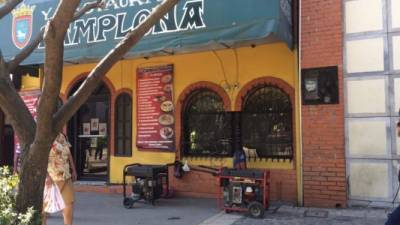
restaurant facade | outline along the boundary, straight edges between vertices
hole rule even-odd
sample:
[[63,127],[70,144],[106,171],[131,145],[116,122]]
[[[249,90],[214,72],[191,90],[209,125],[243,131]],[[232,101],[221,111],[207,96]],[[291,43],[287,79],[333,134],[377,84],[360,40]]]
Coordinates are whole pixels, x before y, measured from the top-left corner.
[[[303,1],[300,12],[302,20],[300,33],[302,38],[298,40],[298,3],[287,0],[260,1],[256,0],[186,0],[182,0],[174,9],[149,31],[140,43],[129,51],[105,76],[102,83],[68,123],[65,131],[72,146],[71,150],[77,167],[80,180],[101,180],[111,186],[122,183],[122,172],[125,165],[134,163],[151,164],[169,164],[177,160],[190,166],[233,167],[233,156],[236,150],[245,149],[247,168],[266,169],[271,171],[271,200],[309,206],[346,207],[348,198],[346,174],[344,115],[342,26],[342,1],[332,1],[329,8],[313,1]],[[80,85],[101,58],[132,28],[137,26],[159,2],[150,0],[122,1],[109,0],[104,9],[95,9],[72,23],[65,40],[65,52],[60,105],[78,90]],[[40,29],[53,12],[56,4],[52,1],[25,0],[10,16],[0,21],[0,30],[11,30],[9,37],[0,46],[6,58],[10,58],[28,43]],[[170,184],[175,195],[202,197],[216,197],[218,185],[216,178],[209,174],[191,170],[179,178],[170,175]],[[42,45],[22,64],[39,66],[44,63]],[[40,81],[36,88],[40,90]],[[170,167],[171,175],[174,168]]]

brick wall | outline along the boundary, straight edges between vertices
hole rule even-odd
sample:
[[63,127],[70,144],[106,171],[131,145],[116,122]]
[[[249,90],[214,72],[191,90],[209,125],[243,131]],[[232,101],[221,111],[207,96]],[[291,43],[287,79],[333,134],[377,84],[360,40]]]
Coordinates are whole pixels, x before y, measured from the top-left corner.
[[[180,179],[175,178],[173,175],[173,167],[169,167],[170,178],[169,176],[169,183],[172,190],[172,195],[177,197],[181,196],[186,197],[213,198],[218,197],[217,192],[219,187],[217,182],[217,178],[209,174],[193,171],[186,174]],[[297,195],[296,170],[271,170],[271,180],[270,201],[276,201],[295,203],[297,202]],[[123,194],[123,189],[122,185],[95,186],[80,184],[75,184],[74,190],[77,192],[87,192]],[[132,190],[127,186],[128,194]]]
[[337,65],[339,70],[339,83],[340,103],[336,105],[302,106],[303,155],[304,201],[305,206],[324,207],[345,207],[347,198],[346,187],[344,139],[344,111],[343,96],[342,53],[342,1],[336,0],[306,0],[302,2],[301,11],[302,15],[301,22],[301,65],[302,69]]
[[271,181],[270,200],[273,201],[289,202],[295,204],[297,203],[297,187],[296,170],[271,170]]
[[[209,174],[193,171],[188,172],[180,180],[170,175],[170,185],[172,188],[175,196],[203,197],[208,198],[216,198],[218,189],[219,188],[216,177]],[[270,195],[271,193],[270,201],[280,201],[287,202],[296,203],[297,199],[297,195],[296,170],[271,170],[271,186]],[[170,174],[173,174],[173,167],[170,167]]]

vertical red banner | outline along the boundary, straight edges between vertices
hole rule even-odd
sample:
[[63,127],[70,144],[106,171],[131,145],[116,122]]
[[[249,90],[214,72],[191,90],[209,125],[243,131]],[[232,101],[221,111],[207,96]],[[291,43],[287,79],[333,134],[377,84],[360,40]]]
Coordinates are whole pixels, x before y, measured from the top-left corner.
[[174,115],[173,92],[173,65],[162,66],[143,68],[139,68],[137,71],[137,123],[137,147],[140,149],[160,149],[168,151],[175,151],[175,132],[174,128],[175,120]]
[[[36,120],[37,113],[36,109],[38,100],[41,93],[41,91],[39,90],[33,90],[29,91],[22,91],[19,93],[22,99],[35,120]],[[19,168],[20,164],[20,156],[22,152],[22,150],[17,136],[15,133],[14,138],[14,164],[14,168]]]

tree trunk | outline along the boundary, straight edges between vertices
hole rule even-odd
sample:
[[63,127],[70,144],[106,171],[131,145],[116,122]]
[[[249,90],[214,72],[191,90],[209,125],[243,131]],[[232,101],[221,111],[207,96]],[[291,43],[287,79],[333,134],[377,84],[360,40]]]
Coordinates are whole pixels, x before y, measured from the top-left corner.
[[[62,78],[63,58],[63,45],[64,39],[69,23],[72,19],[80,16],[79,11],[74,17],[74,12],[78,5],[79,0],[61,0],[53,17],[47,24],[44,38],[46,47],[45,56],[45,76],[41,99],[39,102],[36,130],[34,132],[34,141],[30,141],[24,142],[24,153],[20,173],[20,181],[17,199],[17,210],[24,213],[30,207],[34,207],[37,213],[41,213],[42,211],[44,185],[47,169],[48,157],[52,142],[57,134],[77,110],[87,99],[99,83],[101,79],[123,55],[142,38],[147,31],[164,15],[173,8],[179,0],[166,0],[159,6],[155,10],[141,25],[132,31],[113,49],[99,63],[91,72],[78,93],[65,104],[60,111],[55,114],[57,97],[60,91]],[[0,92],[0,96],[5,94]],[[30,140],[27,136],[25,139]]]
[[36,213],[40,214],[42,210],[43,200],[43,194],[44,184],[46,176],[46,172],[42,171],[47,171],[48,157],[52,142],[50,138],[49,140],[41,141],[41,143],[35,143],[31,145],[30,150],[28,145],[24,146],[24,152],[23,159],[20,172],[20,180],[24,182],[19,183],[18,187],[17,204],[17,208],[18,212],[24,212],[30,207],[34,207]]
[[58,132],[53,132],[53,124],[52,115],[56,112],[57,98],[60,92],[62,78],[63,58],[64,47],[63,46],[65,35],[76,10],[80,2],[79,0],[61,0],[53,17],[47,24],[45,30],[44,39],[46,47],[45,52],[44,84],[42,89],[42,93],[37,108],[37,123],[35,137],[33,143],[24,153],[22,157],[23,160],[20,172],[20,178],[22,182],[20,182],[17,198],[17,212],[25,212],[29,207],[33,207],[37,213],[42,213],[44,184],[47,172],[48,158],[51,146]]

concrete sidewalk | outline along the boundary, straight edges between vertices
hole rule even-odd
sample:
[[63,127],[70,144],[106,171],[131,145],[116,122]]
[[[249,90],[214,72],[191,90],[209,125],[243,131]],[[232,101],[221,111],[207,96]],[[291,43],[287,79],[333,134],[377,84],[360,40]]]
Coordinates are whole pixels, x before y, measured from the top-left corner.
[[[134,205],[133,209],[125,209],[122,203],[123,201],[122,195],[114,194],[82,193],[78,192],[76,194],[74,225],[128,225],[132,224],[143,225],[158,225],[162,224],[169,225],[188,225],[192,224],[197,225],[219,213],[219,211],[216,206],[216,201],[212,199],[191,199],[183,198],[161,199],[157,200],[154,207],[150,204],[138,203]],[[48,220],[48,225],[63,225],[62,217],[59,213],[51,216]]]
[[[122,196],[115,194],[81,193],[76,193],[76,197],[74,225],[125,225],[129,224],[146,225],[237,225],[298,225],[302,224],[311,225],[371,225],[384,224],[389,210],[377,209],[322,209],[302,208],[286,206],[273,206],[267,211],[264,219],[252,219],[236,213],[226,214],[217,208],[215,199],[199,199],[183,198],[161,199],[157,201],[155,206],[142,203],[135,204],[133,209],[125,209],[122,204]],[[63,224],[61,214],[55,214],[50,217],[48,221],[48,225],[59,225]]]
[[387,214],[392,210],[390,209],[329,209],[307,208],[303,208],[284,206],[279,207],[271,207],[265,215],[265,219],[252,219],[247,217],[243,217],[235,222],[234,225],[299,225],[377,225],[384,224],[387,218]]

